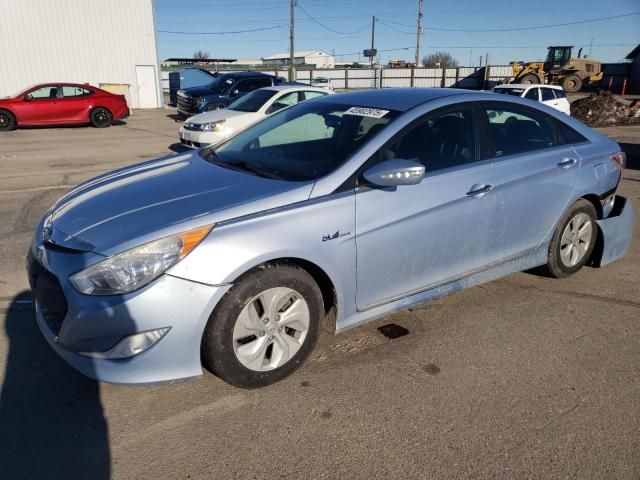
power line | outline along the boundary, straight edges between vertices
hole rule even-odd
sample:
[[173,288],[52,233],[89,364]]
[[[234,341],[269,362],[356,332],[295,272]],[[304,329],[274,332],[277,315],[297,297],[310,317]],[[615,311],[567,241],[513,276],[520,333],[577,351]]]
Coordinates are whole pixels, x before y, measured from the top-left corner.
[[307,12],[302,5],[298,2],[296,2],[296,5],[308,18],[327,30],[331,31],[331,32],[343,35],[349,35],[358,33],[368,28],[369,24],[360,29],[353,32],[341,32],[334,29],[325,25],[318,20]]
[[[590,23],[603,21],[631,16],[640,15],[640,12],[635,12],[624,14],[578,21],[555,24],[535,26],[523,26],[515,28],[499,29],[457,29],[447,28],[425,27],[423,28],[427,30],[453,32],[504,32],[528,30],[533,30],[566,26]],[[387,20],[387,22],[407,27],[413,28],[413,25],[406,24]]]
[[283,24],[281,25],[252,29],[235,31],[213,32],[194,32],[176,31],[158,30],[158,33],[178,34],[183,35],[215,35],[238,34],[247,33],[261,31],[277,29],[288,26],[289,25]]

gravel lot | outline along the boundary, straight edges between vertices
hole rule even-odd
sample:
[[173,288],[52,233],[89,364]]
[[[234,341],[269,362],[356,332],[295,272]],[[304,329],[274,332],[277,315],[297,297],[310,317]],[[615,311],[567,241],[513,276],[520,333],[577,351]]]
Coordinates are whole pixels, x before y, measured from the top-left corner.
[[[640,221],[636,222],[635,241],[627,258],[603,269],[585,269],[574,277],[558,281],[521,273],[391,316],[335,337],[323,335],[309,363],[286,381],[258,391],[242,391],[229,386],[207,373],[200,380],[155,387],[128,387],[98,384],[77,374],[51,351],[36,327],[23,262],[34,226],[48,207],[70,186],[104,171],[180,150],[171,110],[138,111],[124,124],[101,130],[86,127],[24,130],[0,134],[0,302],[2,327],[0,331],[0,479],[118,478],[194,478],[556,478],[639,479],[640,471]],[[640,209],[640,125],[602,129],[633,155],[620,189]],[[410,334],[390,341],[376,329],[390,322],[404,327]]]

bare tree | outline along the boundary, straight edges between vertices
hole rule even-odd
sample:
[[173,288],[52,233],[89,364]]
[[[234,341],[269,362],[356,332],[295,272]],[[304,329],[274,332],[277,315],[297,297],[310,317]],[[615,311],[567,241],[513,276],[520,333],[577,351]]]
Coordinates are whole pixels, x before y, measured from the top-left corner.
[[449,52],[439,51],[434,53],[427,55],[422,58],[422,62],[423,66],[428,67],[435,67],[448,68],[457,67],[459,63]]
[[193,58],[197,60],[205,60],[209,59],[210,55],[209,52],[204,51],[202,50],[198,50],[193,54]]

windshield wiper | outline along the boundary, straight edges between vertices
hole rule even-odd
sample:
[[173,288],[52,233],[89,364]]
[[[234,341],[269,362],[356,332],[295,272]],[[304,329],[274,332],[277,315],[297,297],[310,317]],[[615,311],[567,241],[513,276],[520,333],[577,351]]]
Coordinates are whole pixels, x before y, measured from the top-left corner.
[[212,150],[210,155],[211,161],[222,166],[228,166],[237,170],[250,172],[262,177],[281,180],[284,179],[280,171],[266,167],[260,166],[241,160],[231,161],[223,160]]

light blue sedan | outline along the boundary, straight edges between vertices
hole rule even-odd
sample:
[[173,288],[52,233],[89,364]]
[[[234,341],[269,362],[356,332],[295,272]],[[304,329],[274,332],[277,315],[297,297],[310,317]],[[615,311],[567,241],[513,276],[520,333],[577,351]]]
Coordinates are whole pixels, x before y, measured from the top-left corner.
[[104,174],[71,190],[52,207],[39,224],[28,257],[29,278],[36,301],[37,322],[52,348],[82,373],[102,381],[118,383],[151,383],[176,381],[200,375],[204,366],[232,385],[249,388],[267,385],[286,377],[310,355],[322,327],[334,334],[390,313],[519,271],[539,267],[555,278],[571,275],[585,265],[600,266],[624,256],[630,244],[634,216],[630,202],[615,194],[626,158],[616,143],[561,113],[526,99],[451,89],[385,89],[323,97],[281,111],[214,148],[160,159]]

